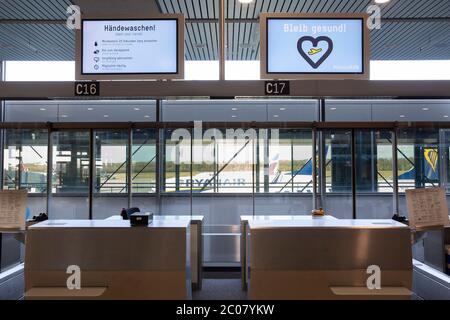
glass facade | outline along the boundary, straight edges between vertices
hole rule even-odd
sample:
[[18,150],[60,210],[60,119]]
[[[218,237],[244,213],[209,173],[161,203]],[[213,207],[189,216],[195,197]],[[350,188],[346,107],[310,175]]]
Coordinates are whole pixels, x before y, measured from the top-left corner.
[[27,189],[29,193],[45,193],[47,188],[47,153],[48,135],[47,130],[43,130],[25,129],[21,130],[17,129],[5,130],[4,154],[3,167],[4,165],[3,185],[3,189],[11,190],[18,189]]
[[[235,249],[239,236],[239,215],[307,215],[315,208],[323,207],[327,213],[340,218],[391,218],[398,206],[400,215],[407,215],[404,191],[409,188],[444,185],[449,190],[450,130],[431,126],[425,127],[411,123],[385,129],[371,128],[371,120],[385,104],[395,105],[396,114],[389,118],[394,124],[398,113],[408,115],[409,101],[334,101],[325,101],[325,119],[318,128],[312,124],[318,120],[319,102],[314,100],[176,101],[160,101],[159,122],[146,118],[131,124],[121,122],[116,129],[107,117],[104,122],[67,123],[54,118],[57,128],[48,125],[46,116],[33,124],[36,128],[3,128],[3,189],[25,188],[29,191],[28,206],[31,215],[47,212],[52,219],[102,219],[118,214],[122,208],[133,207],[158,214],[197,214],[205,216],[205,264],[235,265],[240,259]],[[98,108],[103,113],[108,111],[108,101],[30,101],[24,102],[6,102],[6,122],[15,122],[24,111],[39,110],[43,115],[56,109],[71,117],[78,116],[73,107],[88,113],[87,108]],[[122,112],[118,106],[128,106],[126,111],[140,113],[141,107],[158,105],[153,101],[116,101],[109,113]],[[450,111],[450,101],[423,101],[419,104],[428,106],[439,105],[436,121],[441,118],[444,104]],[[364,126],[340,123],[345,117],[357,123],[364,120]],[[370,113],[351,118],[354,108]],[[398,181],[398,204],[395,190]],[[314,165],[317,177],[313,182]],[[250,121],[252,113],[257,122]],[[224,248],[219,254],[217,246]],[[398,168],[395,173],[394,159]]]
[[82,131],[68,130],[70,131],[57,131],[51,133],[52,152],[51,183],[52,184],[48,210],[49,218],[56,219],[87,219],[89,216],[89,210],[88,199],[90,190],[89,185],[91,181],[90,166],[90,132],[86,130]]

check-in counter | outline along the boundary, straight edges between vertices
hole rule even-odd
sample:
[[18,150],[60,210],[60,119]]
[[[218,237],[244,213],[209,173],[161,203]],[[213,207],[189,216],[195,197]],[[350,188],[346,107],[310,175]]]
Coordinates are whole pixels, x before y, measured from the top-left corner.
[[[28,229],[26,242],[25,261],[25,299],[189,299],[191,295],[191,263],[190,258],[191,220],[183,219],[154,217],[153,221],[149,226],[131,227],[128,220],[50,220],[36,224]],[[81,272],[81,289],[68,290],[67,286],[68,276],[67,270],[69,266],[79,267]]]
[[[313,217],[309,215],[241,215],[240,218],[240,226],[241,230],[240,245],[241,276],[241,282],[243,291],[248,289],[249,273],[249,267],[250,263],[249,258],[249,230],[248,225],[249,221],[260,221],[264,222],[279,221],[284,221],[288,223],[290,221],[310,221]],[[330,221],[337,220],[337,218],[327,215],[315,217],[314,218],[317,222],[319,220],[324,221]]]
[[[176,221],[183,220],[190,221],[190,243],[191,281],[193,290],[201,290],[202,285],[203,257],[203,221],[204,217],[200,215],[159,215],[154,217],[154,219],[165,221]],[[123,220],[122,215],[113,215],[105,219],[107,220]]]
[[[283,219],[276,217],[261,217],[242,217],[243,224],[247,224],[247,230],[244,234],[247,239],[246,245],[248,254],[248,289],[250,299],[410,299],[412,284],[412,261],[410,228],[393,220],[340,220],[329,216],[321,217],[302,216],[301,218]],[[369,289],[366,282],[371,275],[368,271],[368,266],[379,266],[381,273],[381,289]]]

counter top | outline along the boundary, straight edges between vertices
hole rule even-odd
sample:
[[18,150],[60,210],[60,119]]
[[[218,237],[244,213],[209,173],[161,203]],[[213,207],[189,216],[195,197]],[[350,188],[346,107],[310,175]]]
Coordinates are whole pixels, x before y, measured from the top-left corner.
[[137,228],[182,228],[186,228],[190,225],[190,220],[186,219],[181,219],[177,220],[173,219],[165,220],[167,219],[155,219],[146,227],[132,227],[129,220],[48,220],[38,223],[34,225],[29,228],[31,230],[49,228]]
[[388,219],[369,220],[367,219],[331,219],[323,217],[315,218],[317,217],[309,217],[309,219],[283,220],[250,220],[248,221],[250,229],[269,228],[305,228],[310,227],[339,228],[409,228],[409,227],[396,221]]
[[[159,221],[203,221],[204,216],[200,215],[154,215],[153,218],[154,221],[158,220]],[[119,220],[123,221],[123,219],[121,215],[114,215],[104,219],[107,220]]]
[[314,217],[311,215],[254,215],[256,216],[248,215],[243,215],[240,217],[241,221],[267,221],[265,222],[274,221],[311,221],[312,219],[316,220],[325,221],[335,221],[339,219],[329,215],[319,216]]

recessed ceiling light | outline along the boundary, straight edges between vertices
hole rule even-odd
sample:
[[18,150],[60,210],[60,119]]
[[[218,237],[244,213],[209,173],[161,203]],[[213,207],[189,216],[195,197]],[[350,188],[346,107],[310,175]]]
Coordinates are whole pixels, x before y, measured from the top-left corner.
[[430,109],[426,107],[423,107],[422,110],[424,111],[428,111]]
[[278,115],[273,115],[274,118],[278,118],[280,116]]
[[285,111],[287,109],[283,107],[279,109],[281,110],[279,111]]
[[230,117],[235,118],[236,118],[236,115],[233,115]]
[[391,0],[375,0],[375,3],[378,4],[384,4],[389,2]]
[[137,107],[134,108],[135,111],[139,111],[141,109]]
[[86,109],[89,111],[93,111],[93,108],[90,107]]
[[146,118],[150,118],[150,116],[148,115],[143,116]]
[[110,116],[106,114],[102,117],[107,118]]
[[40,108],[41,111],[46,111],[48,109],[44,108]]
[[68,116],[64,114],[60,116],[62,117],[63,118],[69,117]]
[[336,107],[332,107],[332,108],[329,109],[332,110],[333,110],[333,111],[337,109]]
[[442,116],[445,118],[446,118],[450,117],[447,115]]
[[405,115],[400,115],[400,118],[405,118]]
[[235,107],[234,106],[231,110],[233,111],[237,111],[238,109]]
[[239,2],[245,4],[251,3],[254,1],[252,0],[239,0]]

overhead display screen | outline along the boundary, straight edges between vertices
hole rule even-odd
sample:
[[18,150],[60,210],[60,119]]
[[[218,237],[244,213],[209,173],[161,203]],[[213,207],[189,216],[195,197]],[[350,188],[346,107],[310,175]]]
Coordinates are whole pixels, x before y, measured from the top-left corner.
[[90,75],[153,74],[175,74],[179,73],[178,56],[178,19],[126,20],[104,20],[84,19],[82,23],[81,44],[81,75]]
[[310,18],[267,18],[266,25],[266,74],[364,74],[364,18],[351,19],[345,18],[324,18],[320,19]]

